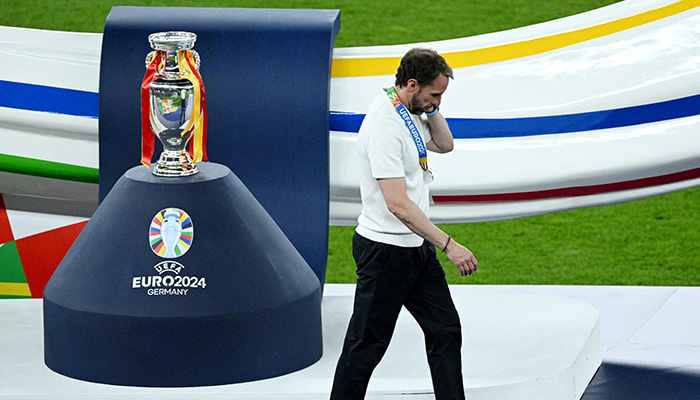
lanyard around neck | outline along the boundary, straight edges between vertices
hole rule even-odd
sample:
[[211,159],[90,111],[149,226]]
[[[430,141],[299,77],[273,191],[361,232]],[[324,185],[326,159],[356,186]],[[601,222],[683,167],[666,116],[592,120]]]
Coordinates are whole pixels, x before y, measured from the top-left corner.
[[418,151],[419,157],[419,163],[424,172],[428,172],[427,151],[425,145],[418,129],[415,125],[408,111],[401,101],[396,92],[394,87],[390,87],[386,92],[397,112],[406,125],[412,137]]

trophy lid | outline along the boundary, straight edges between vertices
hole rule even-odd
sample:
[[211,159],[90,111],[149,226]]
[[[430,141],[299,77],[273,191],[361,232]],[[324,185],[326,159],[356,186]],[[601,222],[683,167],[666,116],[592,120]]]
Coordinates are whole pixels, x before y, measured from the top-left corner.
[[171,51],[191,49],[194,45],[197,37],[195,33],[182,31],[168,31],[166,32],[159,32],[149,35],[148,39],[153,49]]

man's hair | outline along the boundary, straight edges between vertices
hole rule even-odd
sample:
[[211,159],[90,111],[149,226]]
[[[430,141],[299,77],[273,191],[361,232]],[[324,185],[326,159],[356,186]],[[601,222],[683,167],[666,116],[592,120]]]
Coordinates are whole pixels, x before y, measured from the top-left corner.
[[399,87],[406,86],[409,79],[416,79],[421,86],[432,83],[440,74],[444,74],[450,78],[454,79],[453,73],[451,67],[446,63],[445,59],[434,50],[421,48],[415,48],[408,51],[402,59],[396,74],[395,85]]

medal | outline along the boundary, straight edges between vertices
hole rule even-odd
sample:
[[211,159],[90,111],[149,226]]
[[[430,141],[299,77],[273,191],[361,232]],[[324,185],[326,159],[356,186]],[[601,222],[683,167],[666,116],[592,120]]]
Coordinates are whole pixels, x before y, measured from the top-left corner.
[[426,170],[423,171],[423,178],[426,184],[429,184],[433,182],[434,178],[434,176],[431,171],[426,169]]
[[410,116],[409,112],[402,103],[393,86],[387,90],[387,94],[397,112],[406,125],[411,135],[418,152],[420,166],[423,171],[423,179],[426,184],[430,184],[434,179],[432,172],[428,169],[427,150],[420,133]]

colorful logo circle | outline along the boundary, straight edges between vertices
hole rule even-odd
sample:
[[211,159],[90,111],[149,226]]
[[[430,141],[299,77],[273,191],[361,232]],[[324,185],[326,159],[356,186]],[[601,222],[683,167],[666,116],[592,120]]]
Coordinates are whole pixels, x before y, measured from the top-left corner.
[[191,246],[194,235],[194,231],[192,221],[188,214],[182,210],[177,208],[167,208],[158,212],[153,219],[150,226],[149,235],[150,246],[155,254],[163,258],[176,258],[185,254]]

